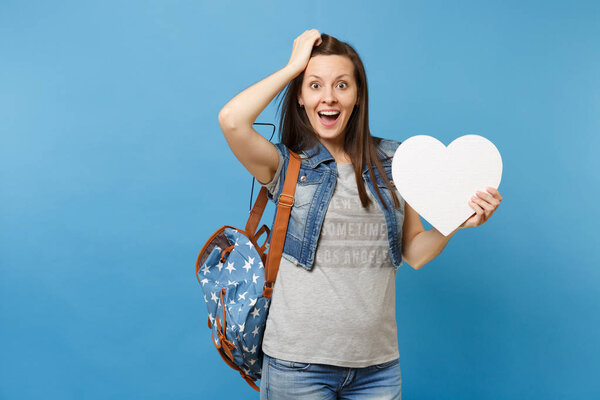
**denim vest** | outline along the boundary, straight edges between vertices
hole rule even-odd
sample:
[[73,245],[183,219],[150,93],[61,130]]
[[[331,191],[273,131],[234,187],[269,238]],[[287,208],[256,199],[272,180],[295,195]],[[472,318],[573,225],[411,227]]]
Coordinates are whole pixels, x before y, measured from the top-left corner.
[[[309,150],[298,152],[301,159],[301,165],[294,197],[294,202],[291,212],[282,255],[288,260],[309,270],[313,267],[318,240],[324,218],[337,181],[337,167],[334,159],[326,148],[319,141],[318,145]],[[371,178],[366,165],[362,173],[365,185],[373,195],[378,205],[382,209],[386,222],[390,256],[393,265],[396,271],[402,264],[402,228],[404,217],[404,201],[393,185],[390,159],[382,162],[382,166],[395,191],[400,203],[400,209],[394,209],[393,199],[378,170],[374,168],[375,182],[388,207],[387,211],[382,205]],[[283,187],[283,180],[285,176],[290,156],[287,147],[281,143],[276,143],[276,148],[282,156],[284,161],[281,172],[281,181],[278,185],[276,193],[268,195],[269,199],[277,204],[278,199]],[[383,139],[379,145],[378,151],[381,159],[387,156],[392,157],[400,143],[396,141]]]

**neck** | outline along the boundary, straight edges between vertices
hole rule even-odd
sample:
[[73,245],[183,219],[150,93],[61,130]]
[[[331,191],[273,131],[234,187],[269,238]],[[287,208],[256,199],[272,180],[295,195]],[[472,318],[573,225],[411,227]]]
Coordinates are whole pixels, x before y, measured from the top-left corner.
[[352,162],[350,156],[346,152],[343,147],[343,143],[341,144],[336,144],[319,139],[323,146],[327,149],[334,159],[337,164],[351,164]]

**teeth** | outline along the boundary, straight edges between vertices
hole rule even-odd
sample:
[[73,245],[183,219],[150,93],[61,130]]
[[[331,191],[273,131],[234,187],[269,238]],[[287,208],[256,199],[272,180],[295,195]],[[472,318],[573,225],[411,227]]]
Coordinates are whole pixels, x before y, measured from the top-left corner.
[[319,112],[319,114],[324,115],[328,115],[332,116],[333,115],[337,115],[340,113],[336,111],[322,111],[324,112]]

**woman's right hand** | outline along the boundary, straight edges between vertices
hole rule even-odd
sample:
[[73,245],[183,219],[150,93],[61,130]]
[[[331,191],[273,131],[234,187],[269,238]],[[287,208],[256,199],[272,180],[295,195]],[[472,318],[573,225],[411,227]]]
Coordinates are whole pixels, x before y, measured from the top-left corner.
[[287,66],[291,68],[299,74],[305,69],[309,61],[312,50],[314,46],[319,46],[322,42],[321,35],[317,29],[312,29],[304,32],[294,40],[292,53]]

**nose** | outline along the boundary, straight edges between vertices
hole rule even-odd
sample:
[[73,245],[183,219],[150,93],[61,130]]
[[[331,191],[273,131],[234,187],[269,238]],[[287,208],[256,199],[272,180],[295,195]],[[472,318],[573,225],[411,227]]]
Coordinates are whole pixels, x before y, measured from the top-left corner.
[[328,104],[336,102],[335,92],[334,92],[333,88],[327,86],[324,92],[322,100],[323,102]]

